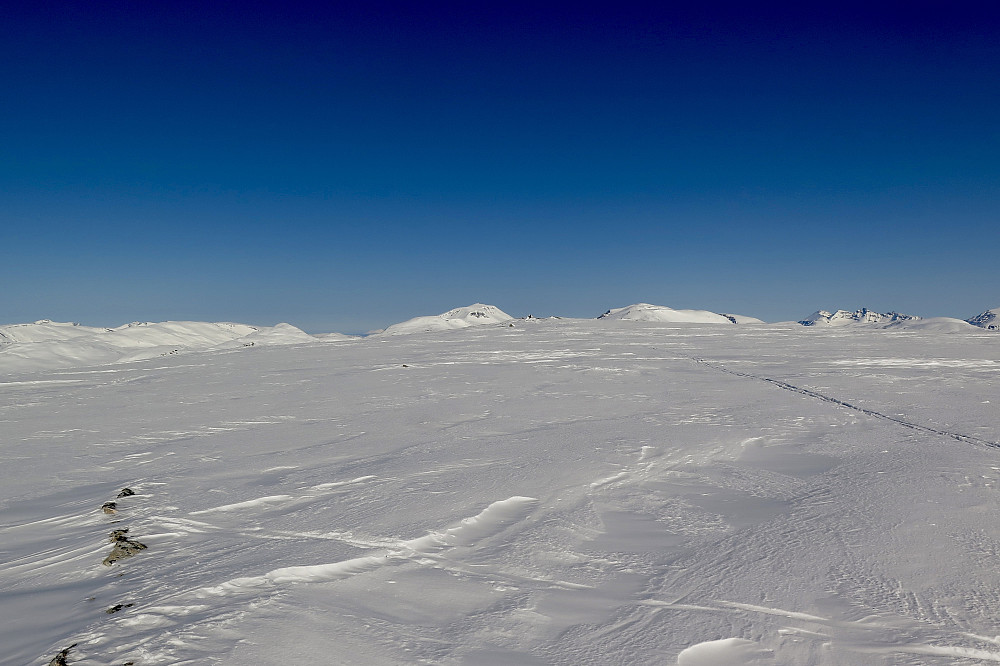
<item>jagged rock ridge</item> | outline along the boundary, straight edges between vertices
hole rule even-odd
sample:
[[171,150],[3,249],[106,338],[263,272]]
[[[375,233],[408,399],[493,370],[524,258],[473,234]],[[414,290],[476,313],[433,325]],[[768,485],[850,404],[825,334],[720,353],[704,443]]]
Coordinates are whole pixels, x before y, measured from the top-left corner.
[[1000,330],[1000,306],[986,311],[974,317],[964,320],[973,325],[989,330]]
[[824,325],[840,325],[857,323],[887,325],[895,323],[920,319],[920,317],[896,312],[880,313],[869,310],[865,307],[855,311],[837,310],[832,313],[820,309],[808,317],[797,322],[805,326]]

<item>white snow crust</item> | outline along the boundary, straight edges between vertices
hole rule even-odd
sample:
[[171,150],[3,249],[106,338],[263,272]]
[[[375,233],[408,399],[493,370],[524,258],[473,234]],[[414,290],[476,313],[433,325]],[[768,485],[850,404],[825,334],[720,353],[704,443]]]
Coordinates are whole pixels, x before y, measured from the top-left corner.
[[[510,665],[959,666],[1000,662],[1000,523],[996,520],[1000,486],[1000,350],[996,333],[972,326],[818,327],[556,319],[509,320],[494,312],[491,326],[448,327],[448,335],[386,335],[329,345],[286,328],[173,322],[107,330],[48,323],[5,327],[0,361],[0,665],[45,665],[65,648],[71,666],[194,664]],[[106,567],[110,532],[118,529],[148,548]],[[295,344],[243,344],[272,336]],[[178,354],[158,355],[188,342]]]
[[737,638],[728,638],[700,643],[685,649],[678,655],[677,664],[681,666],[738,666],[762,662],[767,653],[761,650],[754,641]]
[[743,325],[744,324],[763,324],[766,323],[762,320],[751,316],[726,313],[722,313],[722,315],[734,323]]
[[967,332],[976,328],[976,327],[967,321],[954,318],[944,317],[932,317],[930,318],[916,318],[905,320],[897,321],[885,326],[885,328],[903,330],[918,330],[931,332],[948,333],[956,333]]

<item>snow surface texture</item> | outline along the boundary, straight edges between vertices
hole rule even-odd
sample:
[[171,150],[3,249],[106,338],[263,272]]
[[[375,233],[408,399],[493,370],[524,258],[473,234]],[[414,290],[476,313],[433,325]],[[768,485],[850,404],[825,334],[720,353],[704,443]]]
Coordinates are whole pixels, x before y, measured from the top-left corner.
[[[0,664],[44,666],[63,649],[71,666],[175,664],[743,665],[964,665],[1000,662],[1000,526],[995,517],[1000,488],[1000,337],[974,326],[956,334],[863,327],[729,326],[606,320],[510,320],[441,333],[373,337],[345,344],[233,345],[120,363],[58,368],[28,368],[21,357],[0,353],[3,465],[0,474]],[[128,528],[127,538],[147,547],[106,567],[110,532]]]

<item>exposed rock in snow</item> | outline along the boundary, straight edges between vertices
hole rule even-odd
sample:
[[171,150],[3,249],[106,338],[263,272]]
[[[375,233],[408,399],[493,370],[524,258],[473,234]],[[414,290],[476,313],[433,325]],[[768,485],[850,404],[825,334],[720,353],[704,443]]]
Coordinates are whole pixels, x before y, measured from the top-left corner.
[[389,326],[381,333],[385,335],[394,335],[459,329],[471,326],[505,323],[514,319],[495,306],[477,303],[469,306],[457,308],[439,315],[418,317]]
[[681,651],[677,659],[678,666],[741,666],[745,664],[751,664],[762,663],[769,652],[761,649],[758,643],[750,640],[738,638],[728,638],[699,643]]
[[724,313],[720,313],[724,317],[736,324],[761,324],[766,323],[762,320],[754,317],[743,315]]
[[854,311],[838,310],[832,313],[822,310],[817,311],[805,319],[797,322],[805,326],[822,325],[845,325],[861,323],[865,324],[888,325],[898,322],[921,319],[917,316],[902,314],[897,312],[881,313],[871,311],[865,308]]
[[981,314],[966,320],[969,324],[989,330],[1000,330],[1000,307],[985,311]]
[[645,303],[639,303],[624,307],[609,310],[597,319],[677,323],[697,323],[730,324],[737,323],[732,319],[724,315],[702,310],[677,310],[664,306],[653,305]]
[[[9,373],[0,351],[0,545],[0,664],[71,664],[311,664],[361,662],[369,664],[647,664],[689,666],[839,665],[1000,663],[996,632],[1000,537],[995,514],[1000,443],[998,333],[970,327],[971,334],[885,332],[877,327],[723,326],[600,321],[592,319],[516,321],[433,334],[196,353],[124,364]],[[0,345],[45,349],[51,342]]]
[[310,336],[321,341],[334,342],[360,339],[361,336],[353,335],[348,335],[334,332],[330,333],[313,334]]

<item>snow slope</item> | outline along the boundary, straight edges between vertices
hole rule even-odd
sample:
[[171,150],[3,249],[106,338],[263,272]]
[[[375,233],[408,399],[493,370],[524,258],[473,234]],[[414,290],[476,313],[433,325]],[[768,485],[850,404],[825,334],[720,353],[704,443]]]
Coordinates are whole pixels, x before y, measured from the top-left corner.
[[736,322],[726,316],[703,310],[676,310],[665,306],[653,305],[645,303],[640,303],[609,310],[597,318],[604,320],[618,320],[652,322],[679,323],[691,323],[732,324]]
[[957,333],[973,331],[977,328],[967,321],[954,318],[944,317],[934,317],[930,318],[915,318],[897,321],[884,327],[888,329],[899,330],[917,330],[944,333]]
[[[636,326],[633,321],[549,320],[514,326],[470,326],[446,336],[377,336],[345,344],[302,344],[202,351],[88,368],[4,370],[0,388],[0,665],[46,665],[63,649],[71,666],[178,664],[533,665],[894,666],[900,664],[965,666],[1000,662],[997,494],[1000,487],[1000,350],[992,333],[895,332],[861,327]],[[147,547],[106,567],[102,562],[122,538]]]
[[299,344],[318,340],[287,323],[270,327],[260,327],[234,323],[183,322],[135,322],[115,328],[99,328],[43,320],[35,323],[0,326],[0,369],[58,368],[140,360],[186,351],[229,348],[262,344]]
[[397,335],[450,330],[466,328],[470,326],[480,326],[510,322],[513,318],[495,306],[477,303],[472,305],[454,309],[439,315],[417,317],[406,321],[391,325],[378,335]]

